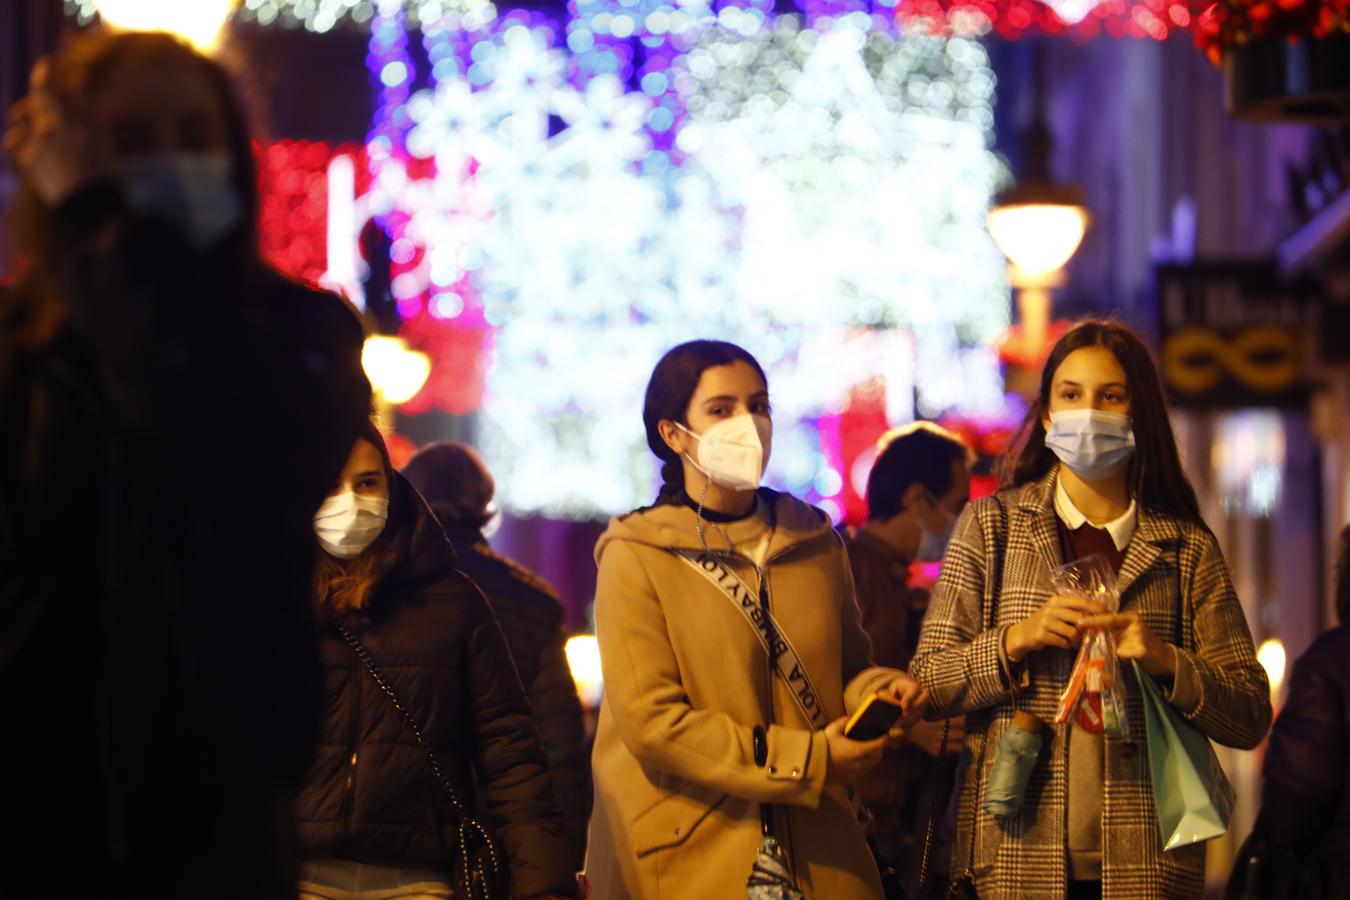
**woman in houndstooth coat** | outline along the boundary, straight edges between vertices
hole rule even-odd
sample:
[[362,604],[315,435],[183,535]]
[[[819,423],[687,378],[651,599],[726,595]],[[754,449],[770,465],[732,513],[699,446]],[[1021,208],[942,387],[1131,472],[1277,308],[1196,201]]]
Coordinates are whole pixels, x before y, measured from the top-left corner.
[[[1215,538],[1201,518],[1195,495],[1181,467],[1156,368],[1139,337],[1116,323],[1085,322],[1055,345],[1043,371],[1040,392],[1004,465],[1005,490],[969,505],[956,526],[910,671],[931,693],[930,717],[967,715],[953,873],[969,870],[981,898],[1105,897],[1114,898],[1199,897],[1203,893],[1205,845],[1163,851],[1150,782],[1142,705],[1132,667],[1125,666],[1130,736],[1103,735],[1080,721],[1049,726],[1019,813],[999,819],[980,808],[999,739],[1019,708],[1051,723],[1085,627],[1111,628],[1121,658],[1136,660],[1187,720],[1219,744],[1250,750],[1261,743],[1272,717],[1267,677],[1255,658],[1251,634]],[[1106,556],[1117,570],[1121,612],[1113,615],[1069,597],[1056,596],[1049,579],[1052,569],[1093,552]]]

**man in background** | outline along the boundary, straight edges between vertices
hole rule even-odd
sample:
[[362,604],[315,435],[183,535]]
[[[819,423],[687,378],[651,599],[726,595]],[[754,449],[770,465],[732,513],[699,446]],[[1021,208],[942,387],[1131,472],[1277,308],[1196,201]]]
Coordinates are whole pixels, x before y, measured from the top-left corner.
[[[928,605],[928,589],[911,584],[911,565],[941,561],[958,516],[969,500],[972,453],[958,436],[932,423],[919,422],[888,432],[879,442],[879,453],[867,481],[868,520],[861,528],[843,527],[841,533],[847,547],[863,624],[872,642],[876,664],[906,670],[917,647],[921,624]],[[964,735],[962,718],[952,719],[943,747],[944,722],[922,722],[908,729],[903,745],[887,751],[887,757],[858,790],[876,821],[878,843],[884,857],[898,872],[912,895],[916,896],[926,826],[938,791],[938,820],[944,813],[952,775],[951,765],[938,766],[938,757],[959,754]],[[945,885],[950,852],[940,834],[935,840],[927,885]]]
[[405,465],[403,473],[425,498],[442,525],[457,554],[457,566],[479,586],[495,610],[528,697],[552,773],[578,871],[583,862],[591,799],[590,771],[582,709],[564,652],[563,610],[556,592],[541,578],[490,548],[482,530],[492,517],[493,479],[473,447],[457,442],[444,442],[426,446]]

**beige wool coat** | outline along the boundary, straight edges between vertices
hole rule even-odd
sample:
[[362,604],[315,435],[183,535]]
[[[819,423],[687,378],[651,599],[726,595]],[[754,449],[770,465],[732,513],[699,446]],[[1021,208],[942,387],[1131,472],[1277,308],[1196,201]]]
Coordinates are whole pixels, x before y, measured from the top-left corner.
[[[876,867],[843,790],[826,787],[827,745],[777,677],[773,683],[774,723],[768,730],[767,765],[755,765],[751,729],[765,722],[769,683],[767,655],[753,630],[729,599],[670,549],[699,550],[694,510],[678,505],[660,505],[614,519],[595,550],[599,568],[595,613],[605,688],[593,755],[595,794],[587,867],[595,900],[741,899],[761,835],[760,803],[774,804],[779,811],[776,830],[789,850],[802,890],[813,900],[873,900],[882,896]],[[844,548],[823,512],[787,495],[761,489],[759,502],[771,504],[775,521],[764,568],[773,617],[803,659],[831,721],[889,683],[898,672],[870,666],[870,645],[861,625]],[[760,576],[749,558],[736,554],[726,561],[749,589],[759,592]],[[713,550],[727,547],[716,528],[704,523],[705,537]]]
[[[1043,479],[972,503],[959,518],[925,621],[911,672],[930,693],[929,718],[966,713],[966,739],[960,767],[962,789],[951,871],[959,874],[971,860],[981,898],[1044,900],[1065,896],[1067,879],[1066,835],[1069,725],[1049,726],[1019,814],[1004,821],[979,808],[998,742],[1013,718],[1013,685],[1018,705],[1050,724],[1074,662],[1074,652],[1049,648],[1010,666],[1001,648],[1007,627],[1030,616],[1053,593],[1049,573],[1063,563],[1053,498],[1057,469]],[[1189,680],[1185,693],[1200,699],[1182,715],[1210,739],[1228,746],[1251,750],[1264,738],[1272,718],[1268,680],[1255,656],[1250,632],[1214,536],[1198,525],[1141,506],[1136,533],[1127,548],[1118,579],[1122,611],[1138,612],[1157,637],[1178,647],[1178,677]],[[1102,804],[1103,897],[1127,899],[1200,897],[1204,893],[1204,843],[1169,851],[1162,850],[1149,770],[1142,699],[1131,667],[1124,670],[1131,737],[1107,736]]]

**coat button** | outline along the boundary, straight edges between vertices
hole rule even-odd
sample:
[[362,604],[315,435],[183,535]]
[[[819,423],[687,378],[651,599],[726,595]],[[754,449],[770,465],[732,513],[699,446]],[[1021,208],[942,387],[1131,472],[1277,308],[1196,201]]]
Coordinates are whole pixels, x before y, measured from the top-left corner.
[[769,766],[768,770],[770,774],[776,774],[778,770],[776,766]]
[[679,837],[682,833],[682,828],[678,827],[674,829],[674,835]]
[[791,775],[794,777],[800,777],[800,770],[796,768],[791,770]]

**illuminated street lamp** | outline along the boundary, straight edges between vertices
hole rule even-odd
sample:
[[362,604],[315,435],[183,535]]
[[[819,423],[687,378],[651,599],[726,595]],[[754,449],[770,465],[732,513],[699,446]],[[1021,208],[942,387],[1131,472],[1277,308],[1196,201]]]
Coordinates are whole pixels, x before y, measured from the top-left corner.
[[1257,654],[1258,661],[1262,666],[1266,670],[1272,698],[1277,698],[1283,683],[1287,662],[1285,649],[1281,641],[1273,638],[1266,640],[1261,644]]
[[426,354],[410,349],[401,337],[384,335],[373,335],[365,339],[362,355],[362,364],[375,394],[377,419],[384,430],[390,430],[392,408],[407,402],[417,395],[429,377],[432,363]]
[[1000,348],[1002,358],[1012,366],[1036,376],[1053,342],[1051,323],[1053,289],[1064,284],[1063,270],[1080,245],[1090,221],[1079,187],[1056,183],[1049,174],[1054,142],[1044,112],[1043,48],[1036,46],[1033,58],[1033,121],[1025,136],[1026,162],[1024,174],[1017,185],[997,195],[988,218],[988,228],[995,243],[1009,260],[1009,278],[1016,291],[1018,319]]
[[1062,270],[1081,244],[1089,219],[1086,211],[1077,200],[1077,191],[1049,185],[1024,184],[998,198],[999,205],[990,212],[988,225],[994,241],[1010,262],[1010,277],[1016,287],[1058,286],[1062,281]]
[[603,693],[603,676],[597,639],[594,634],[575,635],[568,639],[564,649],[569,668],[582,703],[588,708],[597,708],[600,704]]
[[237,7],[237,0],[95,0],[95,7],[104,25],[116,30],[167,32],[181,37],[203,52],[211,52],[218,44],[224,25]]

